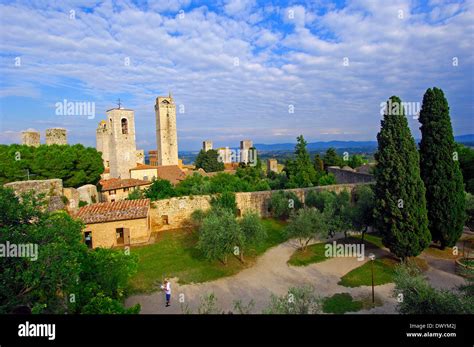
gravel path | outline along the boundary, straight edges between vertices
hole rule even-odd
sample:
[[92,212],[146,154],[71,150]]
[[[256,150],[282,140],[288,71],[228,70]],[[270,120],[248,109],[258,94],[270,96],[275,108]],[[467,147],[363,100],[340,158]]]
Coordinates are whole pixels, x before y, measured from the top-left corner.
[[[141,304],[141,314],[177,314],[182,313],[181,306],[178,300],[180,294],[184,294],[184,300],[194,312],[199,305],[200,297],[213,292],[217,298],[217,306],[226,312],[233,309],[233,301],[240,299],[245,305],[252,299],[256,302],[252,313],[261,313],[268,303],[271,294],[282,295],[286,294],[289,288],[306,284],[311,284],[315,289],[316,293],[322,296],[330,296],[336,293],[346,292],[351,294],[355,299],[371,296],[371,287],[365,286],[354,288],[343,287],[337,284],[343,275],[369,260],[359,261],[355,258],[333,258],[322,262],[299,267],[291,266],[286,263],[296,248],[296,242],[290,240],[271,249],[261,256],[252,267],[243,270],[235,275],[204,283],[179,285],[176,278],[171,279],[172,289],[172,303],[170,307],[164,307],[164,295],[161,291],[150,294],[136,295],[129,297],[126,301],[126,307],[137,303]],[[393,284],[388,284],[375,287],[375,294],[386,304],[367,311],[361,311],[361,313],[395,313],[396,300],[391,295]],[[373,251],[377,257],[388,254],[385,250],[378,249]]]

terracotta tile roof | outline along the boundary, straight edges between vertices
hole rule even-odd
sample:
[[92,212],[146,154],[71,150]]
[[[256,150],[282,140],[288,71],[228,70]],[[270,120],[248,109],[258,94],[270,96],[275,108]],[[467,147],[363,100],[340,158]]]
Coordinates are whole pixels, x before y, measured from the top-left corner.
[[184,171],[176,165],[171,165],[167,166],[158,166],[157,169],[157,176],[162,179],[169,180],[172,184],[176,184],[185,179],[186,175]]
[[158,166],[142,164],[138,164],[135,168],[130,169],[130,171],[135,170],[146,170],[153,169],[157,170],[157,175],[156,173],[157,178],[167,180],[171,182],[174,185],[185,179],[186,175],[185,171],[181,169],[178,165]]
[[109,202],[93,204],[82,207],[79,209],[75,216],[83,220],[85,224],[90,224],[124,220],[133,219],[146,218],[150,207],[150,199],[142,199],[140,200],[125,200],[114,202]]
[[118,189],[123,188],[140,186],[144,185],[148,185],[151,183],[150,182],[142,180],[136,179],[128,179],[110,178],[112,179],[102,180],[101,179],[100,183],[102,187],[102,191],[106,191]]
[[144,164],[138,163],[137,162],[137,166],[131,169],[130,170],[130,171],[134,170],[151,169],[156,169],[159,167],[157,166]]
[[105,168],[104,171],[104,173],[110,173],[110,168]]

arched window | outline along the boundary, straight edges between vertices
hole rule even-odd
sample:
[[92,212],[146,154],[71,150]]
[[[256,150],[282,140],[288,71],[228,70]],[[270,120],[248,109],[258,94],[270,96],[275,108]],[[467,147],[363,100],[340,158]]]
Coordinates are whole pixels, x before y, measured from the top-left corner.
[[128,123],[127,119],[123,118],[121,120],[122,134],[128,134]]

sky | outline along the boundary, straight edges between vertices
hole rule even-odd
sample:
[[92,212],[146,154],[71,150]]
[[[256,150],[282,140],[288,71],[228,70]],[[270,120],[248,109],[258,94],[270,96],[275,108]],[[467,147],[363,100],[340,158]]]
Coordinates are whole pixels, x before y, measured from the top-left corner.
[[[105,110],[116,107],[119,97],[123,106],[135,110],[137,148],[149,150],[156,147],[154,103],[157,96],[166,96],[171,92],[176,102],[179,150],[198,150],[206,139],[213,140],[215,146],[236,147],[241,139],[252,139],[254,143],[273,143],[294,142],[301,133],[308,142],[336,140],[375,140],[380,127],[381,104],[394,94],[411,105],[419,105],[426,89],[434,86],[442,88],[448,100],[455,135],[474,134],[474,1],[407,0],[301,1],[235,0],[200,1],[189,0],[121,1],[6,1],[0,0],[0,143],[20,143],[21,131],[30,128],[40,130],[43,142],[46,127],[63,127],[68,129],[68,142],[95,146],[95,130],[99,121],[105,118]],[[58,107],[64,101],[76,103],[85,102],[95,110],[94,114],[58,112]],[[408,121],[414,137],[419,138],[419,124],[415,115],[408,115]]]

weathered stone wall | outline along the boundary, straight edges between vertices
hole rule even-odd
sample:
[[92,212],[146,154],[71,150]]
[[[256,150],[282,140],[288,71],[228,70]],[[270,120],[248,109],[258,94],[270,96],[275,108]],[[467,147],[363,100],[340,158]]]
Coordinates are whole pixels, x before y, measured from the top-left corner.
[[91,224],[87,224],[83,232],[92,232],[92,244],[93,248],[99,247],[108,248],[116,247],[117,245],[116,229],[121,228],[130,228],[130,244],[133,245],[148,242],[151,233],[150,232],[148,218],[142,218],[138,219],[108,222]]
[[[206,210],[210,208],[210,204],[211,196],[198,196],[173,198],[160,200],[153,202],[150,215],[151,219],[152,231],[157,231],[175,229],[188,226],[190,221],[191,215],[194,211],[199,209]],[[257,212],[260,216],[267,217],[269,216],[268,206],[271,195],[277,191],[261,191],[257,192],[252,192],[236,193],[236,201],[239,214],[242,215],[248,212]],[[294,192],[303,203],[309,191],[319,191],[326,190],[338,193],[345,190],[350,192],[359,184],[339,184],[337,185],[321,186],[308,188],[288,189],[283,191],[289,191]]]
[[16,194],[20,195],[29,192],[33,192],[37,195],[44,194],[45,198],[48,202],[47,211],[53,211],[63,209],[65,206],[62,200],[63,190],[63,185],[61,179],[51,179],[47,180],[35,180],[23,181],[11,182],[4,185],[6,187],[10,188],[14,190]]
[[210,204],[211,196],[207,195],[200,196],[190,196],[166,199],[156,201],[152,202],[152,206],[150,211],[152,231],[174,229],[184,227],[189,225],[191,214],[195,211],[200,209],[202,210],[206,210],[210,208]]
[[63,185],[61,179],[49,179],[47,180],[36,180],[20,181],[7,183],[3,186],[13,189],[17,194],[27,193],[26,192],[32,191],[38,194],[45,194],[48,196],[63,196]]
[[332,167],[328,167],[327,172],[334,174],[337,184],[365,183],[374,182],[374,176],[370,174],[355,172],[341,169]]
[[79,207],[78,207],[80,199],[80,195],[77,189],[73,188],[64,188],[63,191],[63,195],[67,198],[68,202],[67,208],[69,212],[74,213],[78,210]]
[[22,144],[25,145],[29,146],[38,147],[40,144],[40,132],[38,131],[28,130],[22,132]]
[[96,185],[88,184],[77,188],[77,192],[78,191],[80,196],[80,200],[87,202],[89,204],[98,203],[100,201]]
[[66,129],[62,128],[49,128],[51,129],[46,129],[46,144],[49,145],[56,144],[61,145],[65,145],[67,144],[67,140]]

